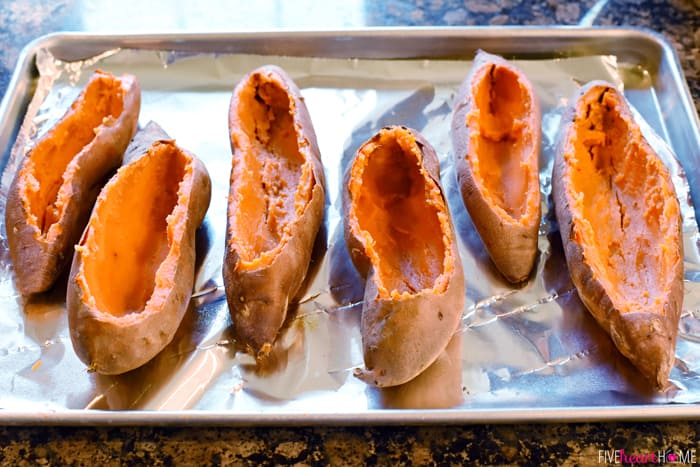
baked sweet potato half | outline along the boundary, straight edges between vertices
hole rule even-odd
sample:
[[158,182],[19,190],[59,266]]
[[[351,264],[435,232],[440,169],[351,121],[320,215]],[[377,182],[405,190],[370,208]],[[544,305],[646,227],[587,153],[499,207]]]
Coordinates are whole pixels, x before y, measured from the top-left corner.
[[299,291],[308,270],[314,242],[323,217],[325,194],[323,170],[313,125],[299,89],[283,70],[275,66],[265,66],[255,70],[241,80],[233,91],[229,113],[229,128],[233,156],[228,207],[225,256],[223,267],[224,284],[237,342],[247,351],[259,359],[267,355],[286,318],[289,304]]
[[98,193],[108,177],[121,163],[123,154],[136,129],[140,107],[140,87],[135,77],[128,75],[119,77],[97,70],[83,90],[60,120],[43,136],[23,159],[9,189],[5,216],[8,244],[15,272],[16,287],[21,294],[31,294],[48,290],[71,260],[74,246],[84,228]]
[[530,82],[521,71],[501,57],[478,51],[471,70],[460,88],[453,112],[451,135],[457,176],[464,203],[494,264],[506,279],[513,284],[526,280],[532,270],[538,249],[538,232],[541,213],[539,177],[539,158],[541,142],[541,111],[537,97]]
[[102,374],[120,374],[141,366],[160,352],[172,339],[188,307],[194,280],[195,252],[195,232],[203,220],[210,201],[211,183],[205,166],[192,154],[180,148],[171,140],[155,141],[145,154],[120,168],[100,193],[80,243],[76,247],[67,290],[67,305],[71,339],[77,355],[89,368]]
[[344,231],[347,246],[356,268],[366,279],[361,324],[365,369],[357,370],[356,376],[368,383],[380,387],[396,386],[413,379],[431,365],[445,348],[459,325],[465,300],[465,281],[450,214],[440,183],[438,158],[432,146],[415,130],[396,126],[383,128],[360,147],[345,174],[343,189]]
[[584,86],[572,100],[562,120],[553,172],[553,198],[569,271],[582,301],[597,321],[608,333],[621,353],[629,359],[643,375],[660,388],[665,385],[674,362],[675,346],[682,304],[683,262],[680,209],[669,172],[642,134],[632,115],[624,96],[610,83],[595,81]]

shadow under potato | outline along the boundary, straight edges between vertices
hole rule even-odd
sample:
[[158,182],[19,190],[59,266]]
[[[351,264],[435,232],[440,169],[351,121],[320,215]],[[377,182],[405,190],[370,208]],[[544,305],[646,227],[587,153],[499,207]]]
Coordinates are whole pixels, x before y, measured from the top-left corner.
[[329,290],[331,295],[335,301],[340,307],[363,301],[365,280],[360,275],[356,269],[350,256],[345,240],[344,235],[343,226],[339,225],[333,235],[327,253],[329,260]]
[[[353,130],[349,140],[345,144],[340,167],[340,180],[343,180],[344,173],[360,147],[377,132],[383,127],[391,125],[402,125],[420,131],[428,122],[428,117],[423,110],[433,101],[435,94],[434,85],[426,84],[421,86],[409,95],[395,104],[390,102],[389,108],[381,114],[359,125]],[[373,116],[373,111],[367,114]]]
[[102,395],[103,403],[89,408],[108,410],[125,410],[140,409],[154,396],[170,382],[170,377],[180,369],[196,349],[203,331],[201,311],[192,300],[172,341],[159,353],[152,359],[140,367],[120,375],[105,375],[94,373],[94,380],[97,390]]
[[415,378],[401,385],[383,388],[369,386],[367,390],[371,408],[410,409],[444,409],[458,406],[463,403],[462,374],[462,329],[458,329],[443,352],[439,355],[435,362]]
[[195,232],[195,254],[194,277],[197,278],[203,265],[208,253],[211,249],[214,229],[213,230],[208,214]]

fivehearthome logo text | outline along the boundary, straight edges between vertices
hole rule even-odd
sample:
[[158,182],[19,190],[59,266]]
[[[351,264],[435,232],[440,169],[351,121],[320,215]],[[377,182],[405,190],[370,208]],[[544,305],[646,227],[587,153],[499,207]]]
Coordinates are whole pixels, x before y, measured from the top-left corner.
[[675,463],[682,464],[697,464],[696,449],[678,450],[663,450],[647,452],[627,452],[623,449],[615,450],[598,450],[598,463],[615,464],[626,464],[630,465],[641,464],[671,464]]

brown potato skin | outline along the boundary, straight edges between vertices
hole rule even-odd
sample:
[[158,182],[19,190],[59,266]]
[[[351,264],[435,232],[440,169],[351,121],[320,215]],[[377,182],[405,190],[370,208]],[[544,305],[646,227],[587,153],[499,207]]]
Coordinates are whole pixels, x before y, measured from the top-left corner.
[[[352,232],[348,225],[352,200],[349,188],[352,161],[344,176],[342,197],[345,240],[355,267],[366,280],[361,321],[361,330],[365,368],[355,370],[355,376],[369,384],[379,387],[397,386],[412,380],[432,365],[443,352],[460,324],[466,293],[465,279],[449,209],[445,211],[449,216],[451,248],[454,261],[454,271],[444,292],[440,294],[429,291],[423,291],[413,294],[410,298],[399,300],[379,298],[376,271],[365,251],[362,243]],[[432,145],[416,130],[401,127],[413,134],[423,156],[422,164],[440,189],[446,208],[447,204],[440,182],[440,171],[438,158]],[[367,144],[380,137],[376,134]]]
[[[75,156],[80,169],[70,181],[74,195],[69,200],[58,223],[62,230],[54,242],[48,242],[36,226],[30,223],[20,195],[18,176],[29,161],[29,156],[24,157],[9,189],[5,221],[9,248],[15,272],[15,280],[18,291],[24,295],[43,292],[50,288],[63,270],[71,262],[73,245],[78,241],[105,178],[121,164],[124,152],[136,130],[140,108],[140,87],[136,78],[130,75],[121,76],[125,90],[123,111],[114,124],[107,126],[101,125],[101,130],[90,143]],[[65,119],[73,110],[72,106],[61,119]],[[52,137],[50,130],[42,139]],[[84,91],[75,101],[82,98]]]
[[[587,93],[605,89],[619,94],[624,106],[621,112],[621,117],[636,125],[624,98],[612,84],[602,81],[592,81],[580,89],[573,98],[563,116],[553,169],[552,184],[552,195],[568,267],[572,280],[583,303],[599,324],[610,336],[620,352],[632,362],[642,374],[659,389],[663,389],[675,360],[675,347],[683,297],[683,286],[682,241],[677,244],[680,261],[675,264],[671,289],[656,314],[646,311],[621,313],[613,304],[603,285],[596,277],[590,265],[586,262],[582,245],[576,241],[576,225],[573,220],[572,201],[567,193],[567,164],[565,157],[568,142],[574,129],[576,113],[575,102]],[[667,219],[677,223],[677,238],[681,238],[681,219]],[[662,173],[668,186],[672,186],[669,172]]]
[[[173,338],[187,310],[191,297],[194,280],[196,231],[203,220],[209,205],[211,194],[211,181],[204,164],[188,151],[180,150],[192,157],[193,179],[188,199],[186,223],[178,246],[180,251],[173,274],[175,284],[168,291],[162,307],[120,317],[116,317],[91,305],[77,281],[78,276],[84,274],[82,253],[77,247],[73,260],[67,292],[67,306],[71,341],[78,357],[87,365],[89,370],[108,375],[121,374],[141,366],[157,355]],[[174,141],[160,140],[153,143],[174,145]],[[101,194],[96,203],[107,202],[107,198]],[[110,180],[110,184],[118,182],[119,172]],[[81,246],[88,233],[89,225],[82,237]]]
[[[541,142],[541,111],[539,103],[530,83],[522,73],[501,57],[484,52],[480,50],[477,54],[470,72],[461,85],[456,100],[451,127],[451,134],[456,173],[464,203],[485,246],[494,264],[504,277],[511,283],[519,283],[527,279],[534,265],[538,250],[538,233],[541,208],[538,200],[536,213],[527,224],[509,222],[500,215],[483,195],[475,178],[472,166],[468,159],[470,152],[469,135],[470,131],[466,123],[467,116],[475,106],[474,98],[471,87],[478,71],[484,67],[494,65],[514,70],[520,75],[521,83],[528,89],[532,99],[532,122],[535,126],[534,133],[533,153],[528,156],[537,169]],[[529,184],[528,189],[536,190],[539,199],[539,178],[535,177]]]
[[154,121],[149,121],[145,126],[137,131],[128,146],[124,154],[123,161],[123,165],[126,165],[139,158],[149,150],[156,141],[164,141],[173,139]]
[[[311,164],[314,181],[311,198],[300,217],[292,222],[288,242],[269,264],[250,270],[242,270],[237,267],[240,256],[231,240],[232,234],[228,220],[235,214],[233,204],[229,201],[226,236],[226,246],[222,271],[227,299],[237,341],[251,354],[259,359],[267,356],[287,316],[289,305],[302,286],[308,270],[315,239],[323,219],[325,198],[325,181],[320,153],[312,121],[298,87],[282,68],[272,65],[266,65],[253,71],[239,82],[233,92],[229,113],[229,127],[231,131],[241,126],[237,112],[238,93],[255,74],[265,75],[279,85],[286,93],[296,110],[293,116],[294,124],[306,143],[298,148],[304,156],[306,163]],[[234,160],[238,150],[231,139]]]

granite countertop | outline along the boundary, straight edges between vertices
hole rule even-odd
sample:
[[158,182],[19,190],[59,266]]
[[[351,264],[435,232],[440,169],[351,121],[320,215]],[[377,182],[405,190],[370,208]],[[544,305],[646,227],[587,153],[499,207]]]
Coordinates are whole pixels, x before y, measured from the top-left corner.
[[[237,464],[442,464],[500,465],[505,464],[585,465],[605,463],[602,451],[624,450],[627,454],[664,451],[687,452],[697,449],[700,421],[651,423],[573,423],[383,427],[120,427],[0,427],[0,461],[3,465],[144,464],[150,465]],[[4,93],[22,46],[40,35],[58,30],[102,31],[107,27],[125,31],[266,29],[280,27],[296,29],[404,25],[619,25],[647,27],[661,33],[672,43],[680,59],[696,108],[700,108],[700,8],[698,0],[584,0],[571,2],[495,0],[440,0],[343,2],[339,0],[287,2],[227,2],[223,0],[203,0],[198,2],[54,0],[7,0],[0,4],[0,90]]]

